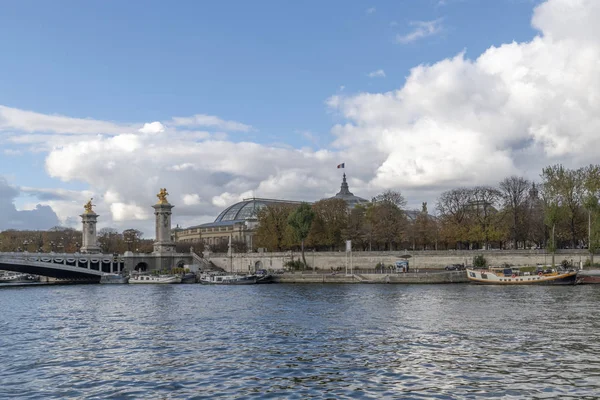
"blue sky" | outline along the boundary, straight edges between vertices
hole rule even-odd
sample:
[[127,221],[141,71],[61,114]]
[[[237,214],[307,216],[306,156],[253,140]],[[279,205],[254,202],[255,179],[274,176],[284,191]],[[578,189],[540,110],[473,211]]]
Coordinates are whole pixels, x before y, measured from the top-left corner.
[[[326,146],[334,117],[325,110],[324,101],[343,86],[346,92],[393,90],[401,85],[411,67],[452,56],[466,48],[468,55],[476,56],[491,45],[530,38],[534,33],[530,25],[532,2],[525,0],[475,1],[449,1],[443,6],[437,0],[292,2],[270,1],[249,2],[237,1],[204,2],[192,1],[74,1],[42,2],[8,0],[0,16],[0,36],[11,39],[0,42],[0,52],[5,55],[0,71],[5,78],[0,81],[0,104],[36,112],[115,121],[147,121],[202,112],[242,121],[256,127],[255,140],[262,143],[282,142],[297,146],[309,143],[295,132],[309,130],[322,137],[321,145]],[[404,45],[395,42],[396,35],[410,33],[412,21],[430,21],[442,18],[440,34]],[[370,79],[366,74],[381,69],[385,71],[386,79]]]
[[[531,25],[536,5],[546,3],[548,11],[541,18],[550,29],[552,11],[565,0],[536,1],[522,0],[441,0],[289,2],[273,1],[244,2],[158,1],[64,1],[50,2],[6,0],[0,15],[0,54],[4,55],[0,68],[0,105],[11,109],[31,111],[44,116],[57,115],[138,127],[159,120],[176,142],[183,128],[168,128],[170,119],[201,114],[248,125],[252,128],[226,131],[226,144],[254,143],[271,152],[272,148],[310,149],[308,156],[332,165],[331,176],[316,179],[312,187],[295,189],[313,196],[326,196],[340,184],[334,166],[343,161],[356,178],[349,181],[367,197],[391,186],[381,175],[390,169],[391,158],[381,155],[357,164],[367,155],[349,151],[355,147],[350,134],[335,126],[352,125],[376,136],[368,119],[356,118],[351,103],[366,100],[365,94],[383,94],[402,90],[412,68],[424,64],[427,71],[465,50],[466,64],[472,63],[494,46],[526,45],[537,35],[545,35]],[[62,189],[101,195],[119,192],[118,203],[141,206],[140,199],[129,197],[110,183],[98,184],[89,175],[60,171],[52,163],[52,146],[64,147],[64,143],[44,146],[32,139],[27,145],[7,139],[0,141],[0,173],[11,186],[50,191]],[[231,173],[230,180],[242,179],[241,190],[205,195],[181,188],[179,196],[196,194],[207,202],[196,203],[199,212],[189,214],[202,221],[216,216],[223,199],[232,201],[248,192],[273,196],[278,183],[283,186],[279,197],[295,194],[283,182],[287,167],[300,180],[307,178],[290,167],[269,165],[263,177],[250,178],[230,171],[209,171],[195,165],[195,170],[207,173],[184,179],[206,179],[213,174]],[[470,178],[463,176],[441,182],[423,181],[424,195],[408,194],[420,185],[398,186],[417,205],[425,197],[434,202],[436,191]],[[0,139],[8,135],[49,134],[42,129],[25,127],[11,123],[0,131]],[[17,207],[32,207],[40,193],[29,189],[13,199]],[[223,124],[211,124],[210,138],[222,139]],[[125,224],[135,220],[116,218],[109,201],[104,206],[114,221]],[[53,208],[64,222],[67,209],[60,211],[60,204],[40,202]],[[428,109],[411,118],[435,119],[435,111]],[[387,131],[398,129],[395,137],[412,134],[409,130],[387,127]],[[266,166],[259,158],[252,167],[258,170]],[[159,173],[147,171],[149,176],[165,180]],[[506,166],[506,173],[512,173],[519,165]],[[331,105],[336,96],[348,102]],[[126,163],[117,158],[101,162]],[[53,134],[71,137],[54,129]],[[462,131],[453,121],[452,130]],[[240,159],[247,156],[241,146]],[[93,134],[78,144],[92,140]],[[199,128],[210,130],[203,122]]]

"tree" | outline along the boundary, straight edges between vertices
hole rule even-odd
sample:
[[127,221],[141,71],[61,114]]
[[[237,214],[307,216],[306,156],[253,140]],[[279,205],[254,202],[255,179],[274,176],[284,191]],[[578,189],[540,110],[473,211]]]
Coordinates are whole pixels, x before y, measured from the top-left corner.
[[336,198],[331,199],[323,199],[313,204],[312,209],[315,214],[311,230],[308,237],[307,242],[314,247],[326,247],[333,249],[343,243],[344,236],[344,232],[347,226],[348,216],[348,210],[346,202],[342,199]]
[[599,200],[600,194],[600,166],[596,165],[590,165],[582,169],[584,195],[583,193],[583,205],[588,213],[588,250],[590,254],[590,264],[593,268],[594,263],[593,258],[595,253],[600,246],[600,233],[596,223],[598,219],[598,215],[600,210]]
[[176,247],[176,252],[181,253],[186,253],[190,252],[191,247],[195,253],[202,255],[205,249],[205,243],[200,239],[196,240],[183,242],[180,241],[175,243]]
[[107,227],[99,230],[97,236],[99,245],[103,253],[107,254],[110,253],[118,253],[120,250],[120,245],[122,242],[122,237],[117,230],[112,228]]
[[527,191],[530,186],[530,182],[526,178],[515,176],[510,176],[499,183],[504,209],[510,215],[511,225],[511,238],[514,248],[518,249],[518,240],[523,238],[522,222],[524,221],[524,215],[526,211],[527,195],[528,195]]
[[368,207],[366,217],[372,228],[373,239],[380,244],[387,245],[389,250],[393,250],[393,244],[401,241],[404,232],[407,225],[406,217],[400,207],[405,206],[406,202],[400,192],[388,190],[374,198],[370,207]]
[[287,222],[288,217],[296,206],[280,203],[270,204],[260,210],[257,216],[258,224],[254,238],[255,247],[262,247],[280,251],[290,246],[293,242],[293,231]]
[[388,190],[374,197],[372,200],[373,203],[389,203],[395,205],[399,208],[402,208],[406,206],[406,200],[400,192]]
[[427,246],[435,241],[435,236],[436,232],[435,221],[428,213],[427,206],[427,202],[423,202],[421,212],[418,213],[413,224],[413,234],[416,244],[421,246],[424,251],[427,247]]
[[125,229],[122,234],[123,240],[127,247],[127,251],[137,251],[139,248],[139,243],[141,242],[143,234],[142,232],[136,229]]
[[493,240],[500,240],[501,233],[494,217],[497,215],[496,205],[501,196],[500,191],[492,187],[486,186],[477,186],[469,191],[470,196],[469,205],[470,214],[477,223],[477,226],[471,231],[478,233],[471,238],[478,241],[483,241],[485,249],[488,249],[489,242]]
[[440,225],[440,236],[445,241],[447,246],[450,242],[454,242],[458,248],[462,250],[462,246],[457,246],[468,240],[467,230],[468,215],[467,213],[471,197],[468,189],[464,188],[457,188],[442,193],[438,199],[436,206],[439,213]]
[[552,265],[554,268],[555,262],[555,253],[557,248],[556,243],[556,234],[555,236],[556,224],[561,220],[562,202],[560,176],[562,173],[562,166],[556,166],[544,168],[541,175],[543,188],[542,196],[544,207],[544,221],[546,225],[550,230],[550,240],[547,246],[552,255]]
[[355,245],[365,250],[368,243],[367,237],[368,235],[366,221],[366,210],[364,206],[360,205],[357,205],[350,210],[347,216],[347,224],[344,230],[343,235]]
[[305,257],[304,246],[304,242],[310,231],[313,220],[315,218],[315,214],[310,205],[306,203],[302,203],[299,207],[294,210],[288,217],[288,223],[293,229],[296,239],[301,242],[301,250],[303,262],[305,266],[307,265]]

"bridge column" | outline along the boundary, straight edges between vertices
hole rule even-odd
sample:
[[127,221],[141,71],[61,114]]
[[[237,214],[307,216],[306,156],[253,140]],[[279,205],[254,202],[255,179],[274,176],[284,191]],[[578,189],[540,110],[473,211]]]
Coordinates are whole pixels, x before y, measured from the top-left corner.
[[82,219],[82,246],[80,249],[81,253],[100,253],[101,250],[97,243],[96,225],[97,223],[98,214],[95,213],[92,208],[93,207],[91,200],[84,206],[85,212],[80,216]]
[[159,198],[159,202],[152,207],[155,209],[155,235],[156,239],[153,246],[153,252],[158,255],[165,253],[173,254],[175,251],[175,244],[172,240],[171,235],[171,211],[174,206],[169,203],[166,198],[168,194],[166,189],[161,189],[159,194],[156,196]]

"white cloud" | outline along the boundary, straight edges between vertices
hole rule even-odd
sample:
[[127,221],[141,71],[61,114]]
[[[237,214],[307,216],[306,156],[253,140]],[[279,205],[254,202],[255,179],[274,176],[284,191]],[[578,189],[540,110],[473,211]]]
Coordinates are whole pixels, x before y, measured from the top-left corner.
[[403,35],[396,35],[396,42],[404,44],[410,43],[423,38],[436,35],[442,31],[442,19],[435,19],[437,20],[425,21],[414,21],[409,24],[415,28],[410,32]]
[[600,105],[600,79],[596,68],[600,62],[600,30],[595,22],[600,16],[600,3],[588,1],[551,0],[536,8],[532,24],[542,31],[539,36],[526,43],[512,43],[490,48],[473,61],[463,54],[428,65],[414,67],[402,88],[386,93],[362,93],[351,96],[332,96],[327,104],[346,120],[333,128],[336,148],[347,152],[350,160],[370,160],[376,172],[370,183],[373,187],[403,188],[415,194],[434,187],[437,191],[457,186],[481,184],[495,184],[510,174],[524,174],[537,180],[542,167],[559,161],[575,167],[598,162],[594,151],[600,144],[600,118],[596,111]]
[[382,77],[386,77],[386,75],[383,69],[378,69],[380,70],[373,71],[368,74],[368,77],[373,78]]
[[156,122],[149,123],[145,123],[143,127],[139,130],[140,133],[155,134],[164,132],[165,129],[162,123],[155,121]]
[[195,205],[199,205],[201,199],[199,195],[194,193],[195,194],[184,194],[182,198],[183,202],[183,204],[190,206]]
[[120,134],[135,129],[135,125],[125,125],[91,119],[74,118],[57,115],[48,115],[35,112],[2,106],[0,104],[0,131],[15,130],[26,132],[52,132],[64,134]]
[[[344,160],[351,191],[366,199],[388,188],[402,191],[414,205],[426,200],[433,204],[441,191],[454,187],[497,183],[510,174],[523,174],[537,180],[542,167],[558,162],[575,167],[597,162],[596,150],[600,145],[600,76],[597,71],[600,60],[599,3],[589,1],[551,0],[534,9],[533,23],[541,34],[527,42],[491,47],[473,60],[461,53],[433,64],[414,66],[403,85],[396,90],[382,93],[350,93],[340,90],[327,100],[327,106],[340,122],[332,128],[333,142],[328,148],[315,150],[245,142],[235,143],[212,132],[180,130],[180,126],[207,126],[218,131],[250,131],[251,126],[214,117],[175,122],[159,122],[165,129],[138,131],[144,124],[130,124],[136,128],[117,133],[87,131],[74,136],[72,127],[64,134],[45,135],[32,130],[28,140],[10,147],[20,151],[19,146],[41,145],[42,137],[50,137],[54,146],[47,145],[46,170],[51,177],[89,186],[88,193],[53,193],[31,192],[43,205],[50,205],[63,222],[73,217],[76,225],[86,197],[94,197],[101,223],[123,229],[134,227],[153,236],[153,209],[159,188],[166,187],[174,204],[173,223],[187,226],[213,219],[226,207],[244,198],[253,196],[312,201],[335,194],[340,188],[341,172],[334,167]],[[23,126],[34,126],[30,121],[21,121]]]
[[148,220],[152,215],[149,210],[140,206],[135,204],[119,203],[114,203],[110,205],[110,209],[112,216],[113,221],[120,222],[120,221],[137,220]]
[[185,126],[190,127],[197,126],[212,127],[229,131],[235,131],[248,132],[253,128],[249,125],[234,121],[230,121],[224,120],[218,117],[204,114],[197,114],[190,117],[175,117],[171,120],[175,126]]

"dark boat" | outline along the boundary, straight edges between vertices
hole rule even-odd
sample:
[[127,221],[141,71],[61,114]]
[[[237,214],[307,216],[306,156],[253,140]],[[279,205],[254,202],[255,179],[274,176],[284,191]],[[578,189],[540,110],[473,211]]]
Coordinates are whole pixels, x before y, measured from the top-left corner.
[[600,270],[580,270],[577,274],[577,282],[581,284],[600,284]]
[[258,284],[262,284],[275,283],[275,280],[273,275],[269,274],[264,274],[266,275],[256,275],[256,283]]
[[196,273],[190,272],[183,274],[181,279],[181,283],[188,284],[196,283],[197,281]]

